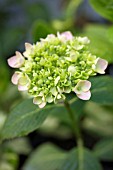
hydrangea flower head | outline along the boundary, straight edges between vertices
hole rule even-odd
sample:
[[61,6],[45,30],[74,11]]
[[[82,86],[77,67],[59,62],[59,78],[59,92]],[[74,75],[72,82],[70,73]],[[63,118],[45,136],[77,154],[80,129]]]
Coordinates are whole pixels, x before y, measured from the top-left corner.
[[88,45],[91,41],[86,37],[74,37],[69,31],[61,33],[57,33],[57,37],[53,34],[48,35],[45,39],[41,39],[38,43],[32,45],[28,43],[25,43],[25,51],[22,55],[20,52],[16,52],[16,55],[8,59],[8,63],[11,67],[15,68],[19,68],[19,70],[15,72],[12,78],[12,83],[18,86],[18,91],[27,91],[29,95],[33,96],[33,103],[38,105],[41,109],[48,103],[57,102],[65,99],[65,93],[74,92],[77,96],[79,98],[83,100],[89,100],[91,96],[90,87],[91,89],[91,84],[88,80],[90,76],[96,75],[97,73],[104,74],[106,68],[108,64],[106,60],[99,58],[92,54],[88,50]]

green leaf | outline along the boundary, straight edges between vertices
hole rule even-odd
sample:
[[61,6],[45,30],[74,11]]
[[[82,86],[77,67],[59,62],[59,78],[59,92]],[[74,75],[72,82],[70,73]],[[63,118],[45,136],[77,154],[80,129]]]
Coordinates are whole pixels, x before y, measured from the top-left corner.
[[[89,49],[92,53],[98,57],[100,57],[107,60],[109,63],[113,63],[113,44],[108,37],[108,31],[109,27],[107,26],[100,25],[94,24],[90,25],[87,25],[84,30],[83,36],[87,36],[90,40]],[[111,39],[113,39],[112,36]]]
[[62,121],[58,118],[54,116],[51,115],[49,116],[48,117],[39,129],[40,133],[41,131],[41,134],[47,135],[45,136],[51,136],[57,138],[57,137],[64,140],[67,139],[68,139],[72,137],[72,131],[66,123],[62,123]]
[[108,137],[113,136],[113,105],[107,106],[101,105],[97,103],[91,102],[87,102],[84,109],[85,115],[85,119],[83,121],[83,125],[82,123],[83,128],[89,132],[90,132],[91,136],[93,134],[100,137],[100,136],[103,137]]
[[36,149],[31,155],[26,162],[22,170],[38,170],[36,169],[41,170],[60,170],[62,163],[65,159],[67,154],[66,153],[55,146],[51,144],[43,144],[43,145]]
[[[57,104],[51,112],[46,120],[40,128],[41,133],[43,133],[47,135],[49,134],[49,135],[57,137],[55,136],[57,136],[64,139],[64,138],[67,139],[72,136],[72,123],[70,119],[70,116],[69,116],[67,111],[63,104]],[[85,102],[75,97],[76,96],[73,92],[72,94],[66,95],[66,100],[68,101],[73,112],[76,117],[76,118],[81,119],[79,118],[83,115],[83,111],[85,104]]]
[[113,78],[109,76],[98,76],[96,77],[90,79],[90,80],[92,84],[91,90],[92,98],[91,96],[91,101],[101,104],[108,105],[113,104]]
[[[38,108],[38,106],[33,104],[32,101],[33,100],[27,100],[18,105],[12,110],[3,127],[1,134],[2,139],[7,139],[22,136],[26,135],[31,132],[35,130],[40,127],[46,118],[49,114],[58,118],[59,120],[67,123],[70,124],[68,113],[63,104],[59,104],[55,105],[56,104],[51,105],[47,105],[45,108],[41,109]],[[72,109],[75,113],[79,115],[82,111],[83,110],[84,102],[81,102],[81,100],[77,101],[74,99],[73,98],[71,102],[70,100],[70,104],[72,108]]]
[[0,109],[0,132],[6,119],[6,114],[2,111]]
[[39,109],[38,106],[33,104],[32,102],[33,101],[28,99],[17,106],[13,110],[10,114],[6,121],[1,134],[2,138],[3,139],[7,139],[16,137],[26,135],[31,132],[40,127],[41,125],[44,121],[48,115],[52,110],[52,106],[51,105],[46,107],[42,109]]
[[[76,116],[78,119],[82,114],[82,112],[84,108],[85,102],[75,97],[77,96],[74,94],[70,94],[69,100],[68,101],[73,112]],[[65,107],[63,106],[65,105],[59,105],[61,104],[57,105],[55,106],[57,107],[53,107],[55,108],[51,111],[51,115],[57,117],[62,121],[66,123],[69,123],[70,121],[68,113]],[[66,97],[67,100],[68,96],[68,94]]]
[[[35,150],[35,151],[28,159],[23,168],[23,170],[48,170],[46,169],[50,170],[102,170],[102,169],[98,161],[92,153],[88,150],[84,148],[82,150],[82,157],[79,157],[79,151],[78,149],[74,149],[68,153],[65,152],[59,149],[53,145],[49,144],[45,144],[43,145]],[[82,165],[81,169],[79,165]]]
[[111,0],[90,0],[90,2],[92,6],[99,14],[108,19],[111,21],[113,21],[113,1]]
[[9,150],[8,150],[6,145],[0,145],[0,170],[16,170],[18,166],[19,161],[19,157],[18,156],[16,153],[12,152]]
[[[56,105],[56,108],[55,106],[53,110],[52,110],[50,115],[56,117],[61,121],[65,122],[69,122],[68,112],[67,111],[65,107],[63,106],[65,105]],[[65,118],[64,116],[65,114]]]
[[73,149],[69,154],[68,157],[65,162],[64,162],[61,170],[102,170],[102,169],[98,161],[94,155],[88,150],[84,148],[82,148],[82,150],[77,149]]
[[105,160],[109,161],[113,161],[113,137],[111,138],[103,139],[96,144],[94,148],[94,152],[95,156],[96,156],[102,160],[107,161]]
[[5,144],[5,148],[6,148],[11,151],[18,154],[26,155],[30,153],[32,149],[27,137],[23,137],[21,138],[17,138],[6,142]]

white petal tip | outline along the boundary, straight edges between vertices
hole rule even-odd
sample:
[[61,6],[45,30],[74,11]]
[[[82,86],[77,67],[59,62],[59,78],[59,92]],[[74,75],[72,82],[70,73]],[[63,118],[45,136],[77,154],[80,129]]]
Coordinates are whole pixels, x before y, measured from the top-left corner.
[[28,89],[28,87],[26,86],[18,85],[18,90],[21,91],[27,91]]
[[31,50],[32,46],[31,44],[26,42],[25,45],[26,50]]
[[108,62],[106,60],[99,58],[97,61],[95,70],[96,72],[101,74],[105,74],[105,71],[108,65]]
[[40,109],[41,108],[44,108],[46,104],[46,102],[44,102],[38,105]]
[[19,77],[20,77],[20,73],[17,73],[15,72],[12,77],[11,80],[11,82],[15,85],[19,84],[18,83]]
[[13,68],[18,68],[18,66],[16,66],[16,56],[14,56],[10,58],[7,60],[9,66]]
[[16,55],[12,57],[7,60],[8,61],[8,65],[13,68],[19,68],[23,65],[24,61],[24,57],[22,56],[20,52],[16,51]]
[[89,100],[91,97],[91,92],[89,91],[85,92],[84,92],[80,94],[77,94],[78,98],[82,99],[83,100]]
[[67,31],[60,34],[58,31],[57,34],[58,38],[64,41],[72,40],[73,38],[73,36],[71,32],[69,31]]

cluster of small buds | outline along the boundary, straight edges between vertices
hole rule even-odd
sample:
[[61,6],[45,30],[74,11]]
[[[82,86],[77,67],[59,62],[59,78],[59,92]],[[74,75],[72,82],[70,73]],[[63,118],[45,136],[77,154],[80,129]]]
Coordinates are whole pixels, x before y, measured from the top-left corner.
[[14,68],[19,68],[19,71],[16,71],[12,77],[12,83],[18,86],[18,91],[27,91],[29,95],[33,97],[33,103],[38,105],[41,109],[47,104],[45,103],[50,103],[54,102],[55,103],[62,100],[65,100],[65,93],[74,92],[77,96],[79,98],[83,100],[89,100],[91,96],[90,87],[91,89],[91,83],[88,78],[97,74],[97,73],[104,74],[106,68],[108,64],[106,60],[102,59],[91,54],[88,50],[88,45],[90,42],[87,37],[75,37],[69,31],[61,33],[57,33],[57,37],[53,34],[48,35],[45,39],[41,39],[38,43],[32,45],[28,43],[25,43],[25,51],[22,55],[20,52],[16,52],[16,55],[8,59],[8,65]]

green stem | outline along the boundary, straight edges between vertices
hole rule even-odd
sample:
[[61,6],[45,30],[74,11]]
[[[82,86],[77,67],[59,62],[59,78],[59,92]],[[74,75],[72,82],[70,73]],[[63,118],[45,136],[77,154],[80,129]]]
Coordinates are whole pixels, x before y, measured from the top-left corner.
[[74,115],[72,111],[68,102],[66,100],[64,103],[70,117],[72,123],[73,131],[74,134],[77,141],[77,144],[78,146],[81,145],[79,146],[83,145],[81,134],[79,126],[78,121],[76,117],[76,115]]
[[83,170],[83,141],[81,135],[81,133],[78,120],[76,116],[77,115],[74,115],[72,111],[68,102],[66,101],[65,100],[64,104],[67,110],[71,120],[73,129],[73,132],[77,142],[78,150],[78,154],[79,166],[79,170]]

